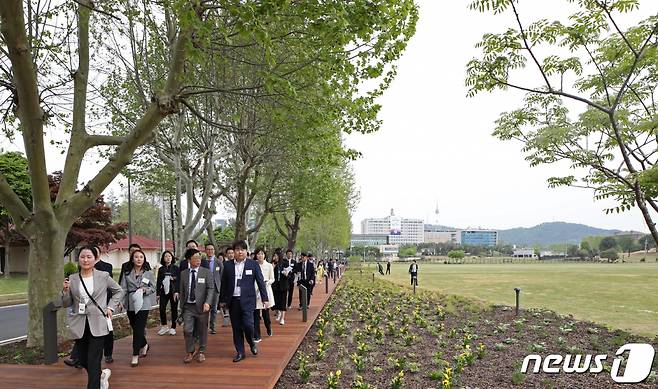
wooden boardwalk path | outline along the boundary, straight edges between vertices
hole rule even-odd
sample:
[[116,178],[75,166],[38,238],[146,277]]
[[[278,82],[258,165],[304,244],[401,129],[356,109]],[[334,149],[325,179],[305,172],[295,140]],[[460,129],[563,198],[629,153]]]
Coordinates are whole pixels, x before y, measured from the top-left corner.
[[[111,367],[110,389],[134,389],[143,387],[163,389],[168,388],[182,389],[191,388],[251,388],[256,389],[273,388],[322,308],[335,288],[334,282],[330,281],[329,294],[325,293],[325,283],[316,285],[308,313],[308,322],[302,322],[302,312],[297,309],[298,299],[298,290],[295,291],[292,310],[288,310],[284,327],[273,321],[273,337],[267,337],[263,328],[264,339],[258,344],[259,353],[256,357],[250,353],[247,344],[247,358],[239,363],[232,362],[235,352],[232,340],[231,327],[221,327],[221,318],[218,319],[217,335],[208,334],[208,343],[205,363],[199,363],[195,361],[187,365],[182,362],[185,355],[182,328],[178,327],[176,336],[165,335],[161,336],[156,335],[159,327],[148,329],[147,336],[151,349],[147,358],[140,358],[139,367],[131,368],[129,364],[132,352],[132,336],[115,341],[113,364],[108,365],[103,362],[102,368]],[[60,362],[49,366],[43,365],[18,365],[0,364],[0,378],[3,388],[20,388],[69,389],[86,387],[86,371],[69,367]]]

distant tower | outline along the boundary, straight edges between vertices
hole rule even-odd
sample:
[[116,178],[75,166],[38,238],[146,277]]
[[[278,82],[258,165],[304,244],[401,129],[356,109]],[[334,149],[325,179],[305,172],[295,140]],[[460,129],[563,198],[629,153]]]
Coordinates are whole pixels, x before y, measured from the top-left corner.
[[393,216],[394,216],[394,210],[392,207],[391,210],[390,215]]
[[435,224],[439,225],[439,214],[438,201],[436,204],[436,208],[434,214],[435,212]]

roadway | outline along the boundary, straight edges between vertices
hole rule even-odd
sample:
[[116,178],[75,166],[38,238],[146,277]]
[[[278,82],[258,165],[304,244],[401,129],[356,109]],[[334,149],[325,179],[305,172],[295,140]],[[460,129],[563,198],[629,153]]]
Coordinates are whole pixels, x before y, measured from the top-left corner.
[[6,340],[27,335],[28,309],[27,304],[19,304],[11,306],[0,307],[0,343]]

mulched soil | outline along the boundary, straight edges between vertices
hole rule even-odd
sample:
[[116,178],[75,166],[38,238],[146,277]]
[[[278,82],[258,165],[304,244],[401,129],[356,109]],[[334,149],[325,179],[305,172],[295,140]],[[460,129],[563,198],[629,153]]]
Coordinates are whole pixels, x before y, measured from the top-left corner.
[[[522,310],[517,317],[511,307],[489,305],[459,297],[423,292],[414,295],[386,281],[362,278],[350,271],[325,307],[278,382],[275,388],[328,388],[330,373],[341,371],[336,388],[396,388],[394,378],[402,373],[402,388],[597,388],[620,387],[609,376],[615,351],[622,345],[631,342],[656,344],[658,339],[648,339],[619,330],[610,330],[598,324],[578,320],[546,310]],[[552,354],[608,354],[603,373],[564,374],[531,373],[533,363],[526,374],[520,373],[522,361],[529,354],[547,355]],[[658,366],[658,348],[651,376],[643,383],[628,386],[635,388],[658,388],[655,370]],[[449,386],[443,382],[448,368],[452,369],[453,377]],[[325,355],[318,358],[319,346],[326,347]],[[477,353],[482,344],[485,351]],[[309,378],[302,379],[305,372]]]
[[[0,347],[0,363],[13,364],[44,364],[43,350],[39,347],[27,347],[27,341],[21,341]],[[132,335],[132,333],[127,316],[122,316],[113,319],[114,335],[115,340]],[[73,340],[64,340],[58,346],[58,352],[60,357],[67,357],[73,345]],[[148,329],[160,325],[159,312],[156,308],[150,311],[147,323]]]

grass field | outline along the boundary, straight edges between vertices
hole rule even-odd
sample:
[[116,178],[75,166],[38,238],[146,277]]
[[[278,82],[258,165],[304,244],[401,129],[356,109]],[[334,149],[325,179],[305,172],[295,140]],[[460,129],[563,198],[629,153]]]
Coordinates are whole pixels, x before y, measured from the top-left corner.
[[13,275],[9,278],[5,278],[4,276],[0,276],[0,303],[8,301],[22,300],[27,298],[27,275],[22,274],[20,275]]
[[[514,288],[521,287],[521,306],[546,308],[562,314],[570,314],[579,319],[588,320],[652,337],[658,335],[658,264],[652,263],[599,264],[595,263],[539,264],[505,264],[483,265],[475,264],[461,265],[425,264],[420,262],[419,287],[436,290],[449,294],[457,294],[497,304],[515,305]],[[376,276],[387,278],[404,285],[409,285],[408,264],[397,264],[393,263],[391,276]],[[376,270],[376,266],[371,264],[371,272]]]

